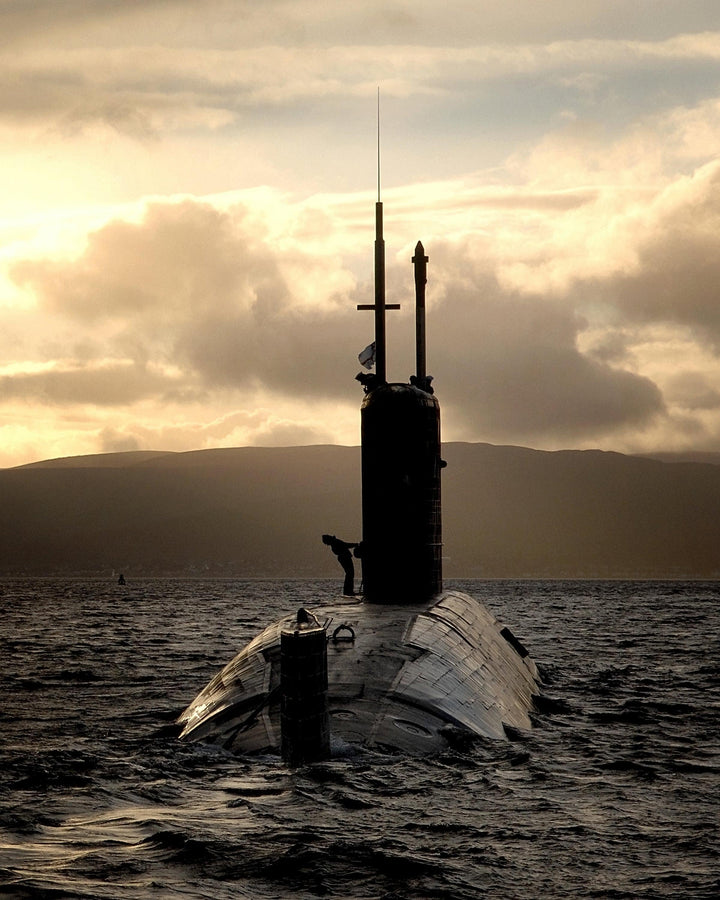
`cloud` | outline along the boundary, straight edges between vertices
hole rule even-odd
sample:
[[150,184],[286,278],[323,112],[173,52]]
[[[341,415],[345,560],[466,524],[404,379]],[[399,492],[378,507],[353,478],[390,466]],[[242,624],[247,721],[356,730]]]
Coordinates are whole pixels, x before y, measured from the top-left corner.
[[[687,2],[680,17],[669,3],[661,3],[662,16],[635,15],[626,3],[504,2],[451,4],[452,12],[429,2],[343,2],[329,17],[324,3],[298,0],[268,4],[188,0],[134,3],[0,3],[0,21],[15,38],[0,56],[0,184],[6,208],[41,208],[187,192],[199,195],[269,182],[294,192],[356,190],[374,183],[375,92],[382,85],[384,183],[390,186],[485,171],[487,178],[510,185],[516,173],[504,164],[513,149],[522,156],[546,134],[569,122],[598,129],[592,152],[596,177],[604,170],[621,183],[624,166],[643,158],[655,175],[682,156],[686,165],[696,164],[719,140],[716,78],[720,41],[706,4]],[[582,189],[583,166],[554,167],[556,145],[537,154],[538,198],[559,188]],[[614,152],[612,167],[601,162],[609,140],[635,129],[639,108],[648,121],[634,154]],[[653,111],[661,117],[671,105],[676,111],[675,122],[647,119]]]
[[664,404],[658,387],[649,379],[579,352],[576,338],[586,324],[565,300],[504,291],[488,266],[473,258],[471,253],[444,252],[435,247],[433,276],[440,281],[443,300],[429,324],[435,349],[433,367],[446,374],[437,381],[438,391],[453,408],[453,417],[461,418],[465,434],[475,439],[540,442],[558,440],[577,441],[643,425],[664,413]]
[[17,47],[27,41],[49,39],[51,43],[66,33],[73,39],[80,28],[92,31],[95,26],[112,27],[129,18],[137,22],[147,16],[173,8],[178,12],[184,7],[188,10],[198,6],[197,0],[142,0],[131,5],[124,0],[36,0],[4,0],[0,9],[0,33],[4,43]]
[[[614,29],[605,37],[586,37],[586,25],[598,36],[608,7],[622,8],[621,1],[571,13],[564,2],[515,3],[521,14],[507,12],[514,5],[458,3],[457,27],[445,9],[430,3],[394,4],[345,3],[329,18],[323,3],[275,3],[269,28],[266,5],[186,2],[166,3],[73,3],[29,4],[24,17],[19,3],[4,10],[4,26],[22,38],[0,60],[0,121],[57,130],[62,134],[90,133],[97,124],[140,140],[196,129],[206,132],[263,128],[263,116],[270,116],[275,126],[286,128],[312,112],[313,120],[326,126],[342,118],[348,128],[369,106],[379,84],[385,98],[403,101],[396,108],[406,127],[416,117],[440,116],[450,103],[474,119],[479,103],[492,105],[492,96],[513,97],[518,112],[523,115],[522,90],[531,92],[537,103],[539,83],[546,95],[543,104],[559,92],[571,99],[594,98],[607,120],[623,104],[623,93],[633,89],[630,75],[654,76],[658,89],[644,92],[644,105],[666,105],[676,89],[678,68],[713,71],[720,56],[720,38],[716,32],[689,33],[691,18],[686,19],[683,35],[664,27],[661,34],[619,38]],[[694,97],[712,95],[713,79],[695,78]],[[673,80],[666,78],[667,65],[673,65]],[[482,42],[468,40],[468,35],[482,34]],[[545,31],[554,19],[553,40]],[[546,27],[529,27],[528,18]]]
[[629,319],[642,322],[668,322],[688,327],[699,339],[710,342],[717,352],[720,348],[720,305],[717,300],[717,286],[720,281],[720,255],[717,250],[720,231],[720,163],[714,162],[703,167],[692,176],[678,179],[661,193],[643,212],[629,218],[628,224],[634,223],[635,264],[602,287],[603,298]]
[[720,409],[720,391],[711,385],[702,372],[682,372],[670,378],[665,392],[669,399],[673,401],[676,405],[689,411],[704,410],[715,410]]
[[[336,395],[339,356],[352,358],[354,345],[347,324],[353,301],[327,294],[339,281],[331,272],[325,280],[323,264],[296,249],[283,256],[271,248],[257,223],[242,206],[225,212],[205,203],[187,200],[175,203],[152,203],[141,222],[115,220],[89,235],[86,249],[76,260],[29,259],[13,264],[10,277],[37,297],[38,312],[75,329],[73,344],[82,347],[83,361],[39,375],[15,376],[6,383],[5,396],[35,395],[49,400],[79,392],[85,384],[87,402],[127,402],[172,391],[177,398],[183,389],[242,388],[259,385],[296,394]],[[293,291],[289,280],[304,272],[303,290]],[[87,357],[94,352],[103,367],[89,371]],[[303,295],[315,287],[315,295],[311,303],[303,303]]]
[[[405,380],[412,369],[412,278],[408,261],[419,233],[430,253],[429,320],[430,364],[451,437],[555,446],[639,441],[650,433],[669,443],[675,432],[712,441],[715,392],[720,391],[720,321],[713,295],[716,282],[720,163],[705,164],[689,175],[671,168],[686,166],[702,114],[698,107],[647,117],[613,142],[592,124],[572,121],[511,161],[494,181],[478,171],[451,179],[389,188],[385,193],[389,299],[403,302],[403,312],[390,317],[391,376]],[[94,411],[104,445],[202,447],[203,442],[272,443],[345,440],[358,403],[356,354],[371,339],[371,316],[355,314],[355,305],[371,299],[371,193],[293,195],[261,190],[223,194],[201,200],[189,195],[139,204],[90,231],[74,257],[43,255],[40,245],[8,269],[17,289],[35,297],[14,327],[24,338],[3,356],[16,366],[2,373],[0,398],[6,407],[19,401]],[[653,152],[653,128],[668,134],[679,125],[672,149]],[[685,342],[670,362],[668,329]],[[702,367],[691,359],[701,343],[708,349]],[[714,106],[704,103],[704,125],[711,128]],[[264,410],[259,419],[240,419],[257,409]]]
[[187,317],[191,312],[225,309],[231,298],[246,307],[256,302],[260,284],[277,278],[269,254],[263,251],[261,241],[253,244],[251,235],[235,226],[235,220],[242,220],[244,211],[238,208],[233,215],[216,210],[212,206],[188,200],[184,202],[150,203],[141,222],[115,220],[88,235],[88,244],[83,254],[75,261],[25,261],[13,265],[11,275],[18,283],[34,287],[45,312],[58,312],[82,320],[125,320],[128,316],[145,319],[159,329],[179,316]]
[[98,406],[108,406],[125,405],[162,392],[168,387],[168,380],[152,370],[136,365],[114,361],[104,365],[90,365],[84,367],[72,364],[66,367],[59,365],[42,372],[16,374],[0,376],[0,404],[19,400],[36,401],[51,405],[63,405],[88,404]]
[[333,443],[333,431],[324,427],[309,410],[299,415],[294,411],[295,418],[285,418],[282,408],[272,409],[260,406],[252,409],[237,410],[206,421],[194,420],[190,417],[171,423],[160,423],[153,425],[146,422],[127,421],[121,425],[109,425],[101,429],[98,436],[102,452],[160,447],[170,450],[179,451],[217,447],[250,446],[294,446]]
[[107,427],[100,430],[99,438],[100,452],[121,452],[134,451],[142,449],[142,445],[136,436],[119,431],[115,428]]
[[[6,375],[4,398],[34,397],[44,403],[135,404],[146,401],[194,405],[203,394],[238,392],[348,403],[357,355],[373,325],[358,318],[354,307],[366,291],[350,277],[327,274],[339,263],[333,255],[318,258],[302,250],[297,234],[314,239],[303,205],[295,213],[302,226],[277,247],[269,222],[263,227],[256,213],[239,204],[223,210],[188,198],[174,203],[151,203],[138,221],[115,220],[89,235],[85,251],[74,260],[32,259],[17,263],[10,271],[19,284],[34,291],[40,312],[76,329],[74,340],[82,355],[40,373]],[[436,370],[447,373],[439,383],[465,433],[499,435],[512,440],[589,436],[647,421],[664,410],[658,389],[646,378],[579,352],[576,338],[585,325],[565,300],[503,287],[492,245],[477,238],[433,244],[431,330]],[[390,258],[388,268],[389,292],[403,299],[405,310],[391,329],[411,333],[410,266]],[[270,443],[332,432],[281,418],[253,430],[253,439]],[[577,204],[548,203],[557,215],[569,214]],[[394,357],[396,367],[404,363],[402,348]],[[499,212],[507,216],[505,198],[500,197]]]
[[716,0],[619,1],[453,0],[348,0],[328,10],[325,0],[8,0],[0,5],[0,186],[4,208],[0,254],[0,392],[5,460],[10,444],[36,456],[126,447],[187,449],[215,445],[324,441],[357,442],[357,354],[372,338],[372,316],[354,308],[371,300],[377,85],[382,95],[382,152],[389,298],[404,306],[388,317],[389,376],[405,381],[414,366],[411,254],[419,236],[429,252],[428,351],[448,438],[520,442],[538,446],[669,447],[691,442],[720,446],[720,314],[713,293],[718,280],[720,98],[716,73],[720,50]]

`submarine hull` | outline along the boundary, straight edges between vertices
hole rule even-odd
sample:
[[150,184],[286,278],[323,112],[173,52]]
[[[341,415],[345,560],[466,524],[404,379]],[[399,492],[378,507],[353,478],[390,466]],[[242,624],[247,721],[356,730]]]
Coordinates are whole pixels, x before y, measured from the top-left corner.
[[[327,693],[331,752],[341,754],[345,745],[362,746],[420,756],[444,750],[457,739],[458,731],[491,739],[506,739],[506,728],[527,729],[540,683],[537,667],[511,632],[500,624],[483,603],[460,591],[446,591],[409,613],[404,596],[398,604],[369,605],[353,599],[311,610],[319,621],[327,623]],[[280,752],[282,741],[281,635],[295,623],[295,615],[274,622],[249,643],[207,686],[180,716],[181,740],[214,742],[238,753]]]

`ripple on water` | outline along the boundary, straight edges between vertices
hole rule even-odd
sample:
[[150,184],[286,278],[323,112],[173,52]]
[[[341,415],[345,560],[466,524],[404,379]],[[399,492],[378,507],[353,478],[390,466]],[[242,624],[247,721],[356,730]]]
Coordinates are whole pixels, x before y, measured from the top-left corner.
[[124,587],[90,580],[57,584],[49,580],[2,583],[3,633],[0,637],[3,741],[0,750],[0,895],[15,897],[162,898],[269,898],[335,896],[362,898],[465,898],[714,897],[720,893],[720,871],[716,857],[720,687],[718,677],[720,596],[714,584],[566,582],[481,582],[452,585],[486,600],[495,614],[512,628],[542,667],[548,696],[535,715],[533,732],[511,732],[507,743],[459,739],[443,756],[421,761],[339,746],[333,760],[291,771],[275,758],[239,759],[217,747],[177,743],[172,722],[195,694],[266,622],[295,607],[335,597],[334,582],[146,581]]

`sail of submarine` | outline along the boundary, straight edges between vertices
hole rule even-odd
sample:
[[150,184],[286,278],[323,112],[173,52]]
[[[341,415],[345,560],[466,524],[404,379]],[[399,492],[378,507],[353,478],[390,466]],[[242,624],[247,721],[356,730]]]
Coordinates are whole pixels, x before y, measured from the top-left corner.
[[509,729],[527,729],[541,683],[536,664],[508,628],[500,624],[484,604],[464,592],[442,589],[440,407],[425,369],[425,295],[427,256],[419,241],[413,258],[416,289],[416,373],[407,384],[386,381],[385,311],[393,307],[385,302],[383,208],[379,196],[376,204],[375,303],[357,307],[375,311],[375,374],[357,376],[366,390],[361,408],[362,540],[355,553],[361,559],[363,595],[292,612],[268,626],[226,665],[179,716],[180,740],[215,742],[237,753],[279,753],[292,765],[327,757],[355,745],[422,756],[444,750],[462,733],[505,740]]

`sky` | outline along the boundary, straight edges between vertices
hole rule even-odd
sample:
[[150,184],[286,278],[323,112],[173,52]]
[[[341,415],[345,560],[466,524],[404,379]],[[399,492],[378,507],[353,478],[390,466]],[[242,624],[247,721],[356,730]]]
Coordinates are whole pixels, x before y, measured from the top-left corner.
[[373,301],[374,204],[377,198],[377,98],[380,93],[381,194],[385,213],[387,300],[402,307],[388,314],[388,379],[406,382],[414,368],[413,246],[421,239],[429,258],[427,296],[428,365],[442,409],[443,438],[549,449],[596,448],[626,452],[720,450],[720,3],[708,0],[342,0],[0,0],[0,466],[117,450],[187,450],[247,445],[359,444],[359,353],[373,338],[373,316],[355,306]]

